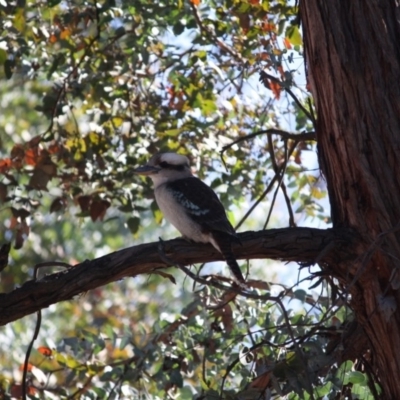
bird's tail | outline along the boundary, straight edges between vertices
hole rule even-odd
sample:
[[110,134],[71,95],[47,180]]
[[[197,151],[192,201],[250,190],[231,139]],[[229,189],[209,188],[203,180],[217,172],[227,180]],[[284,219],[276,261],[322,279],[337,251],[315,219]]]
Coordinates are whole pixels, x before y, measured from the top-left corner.
[[246,281],[245,280],[240,269],[240,268],[232,251],[232,241],[235,239],[230,234],[223,232],[213,232],[212,234],[214,241],[213,245],[217,248],[223,256],[233,275],[235,279],[238,283],[242,283]]

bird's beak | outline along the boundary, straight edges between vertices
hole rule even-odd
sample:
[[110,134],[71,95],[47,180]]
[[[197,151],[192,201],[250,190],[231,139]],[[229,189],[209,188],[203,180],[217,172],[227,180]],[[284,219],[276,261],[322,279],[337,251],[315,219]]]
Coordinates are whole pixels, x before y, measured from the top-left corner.
[[133,170],[134,173],[147,176],[150,175],[158,173],[160,170],[161,169],[153,166],[145,165],[144,165]]

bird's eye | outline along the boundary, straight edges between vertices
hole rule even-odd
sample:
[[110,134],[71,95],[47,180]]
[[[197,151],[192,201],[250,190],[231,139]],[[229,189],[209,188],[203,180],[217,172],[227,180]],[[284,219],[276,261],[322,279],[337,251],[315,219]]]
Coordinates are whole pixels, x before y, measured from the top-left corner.
[[166,162],[164,161],[159,163],[160,167],[165,168],[167,168],[171,166]]

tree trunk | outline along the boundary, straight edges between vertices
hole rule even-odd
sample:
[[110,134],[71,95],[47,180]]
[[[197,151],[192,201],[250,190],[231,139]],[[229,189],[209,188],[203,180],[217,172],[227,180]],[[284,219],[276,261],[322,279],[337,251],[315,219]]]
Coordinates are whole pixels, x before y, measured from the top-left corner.
[[358,259],[350,265],[343,266],[337,275],[345,284],[352,298],[352,305],[357,319],[369,338],[372,365],[384,392],[383,399],[400,399],[400,297],[399,293],[400,281],[400,124],[400,7],[395,0],[359,0],[345,1],[303,0],[300,5],[300,13],[303,27],[308,78],[315,101],[317,112],[317,135],[320,163],[327,182],[334,226],[351,228],[358,232],[361,239],[357,247]]

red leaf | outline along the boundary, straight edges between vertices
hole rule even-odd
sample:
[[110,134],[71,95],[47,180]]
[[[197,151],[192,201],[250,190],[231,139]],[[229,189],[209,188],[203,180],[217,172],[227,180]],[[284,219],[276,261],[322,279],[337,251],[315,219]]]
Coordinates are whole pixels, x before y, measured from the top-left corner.
[[37,350],[43,355],[47,357],[50,357],[52,355],[52,351],[49,347],[43,346],[39,346]]
[[268,22],[270,21],[266,21],[262,23],[261,29],[264,31],[266,31],[271,32],[276,30],[276,25],[273,23]]
[[38,148],[32,149],[33,148],[29,149],[25,152],[25,162],[28,166],[29,165],[35,166],[37,162]]
[[284,40],[284,44],[287,49],[291,49],[292,47],[292,46],[289,39],[285,37]]
[[[30,372],[31,372],[34,366],[32,365],[34,364],[28,363],[27,366],[27,371]],[[22,371],[24,370],[24,364],[23,364],[19,366],[19,370]]]
[[[18,399],[22,397],[22,385],[18,384],[13,384],[11,387],[11,392],[10,390],[11,397],[15,398],[19,398]],[[34,387],[27,385],[26,388],[26,394],[32,395],[36,394],[36,390]]]
[[0,173],[4,173],[11,167],[12,163],[11,159],[9,158],[5,158],[7,159],[0,159]]
[[267,80],[265,82],[267,86],[273,93],[276,99],[279,100],[281,91],[281,87],[279,83],[273,81]]

